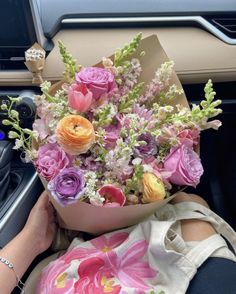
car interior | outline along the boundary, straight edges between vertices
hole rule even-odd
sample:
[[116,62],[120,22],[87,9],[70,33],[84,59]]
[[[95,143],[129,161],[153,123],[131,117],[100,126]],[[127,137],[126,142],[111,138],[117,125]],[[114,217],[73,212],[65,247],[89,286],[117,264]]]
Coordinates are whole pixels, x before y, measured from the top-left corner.
[[[167,55],[175,64],[175,69],[183,86],[190,105],[197,102],[204,97],[204,84],[211,78],[218,98],[222,100],[223,113],[219,117],[223,124],[218,131],[206,131],[202,133],[200,148],[201,158],[205,171],[198,188],[186,190],[200,195],[207,201],[212,210],[225,219],[236,230],[236,216],[235,212],[236,202],[235,194],[236,188],[236,157],[234,136],[236,124],[236,2],[232,0],[211,0],[207,1],[167,0],[163,1],[151,0],[95,0],[49,0],[6,0],[1,3],[0,16],[1,29],[0,34],[0,104],[9,103],[8,96],[14,97],[23,96],[22,100],[17,106],[22,124],[31,129],[35,116],[34,94],[40,94],[40,88],[32,84],[32,74],[26,69],[24,57],[25,51],[36,42],[46,50],[46,62],[42,75],[44,80],[55,82],[62,78],[63,67],[58,48],[58,41],[61,40],[77,61],[86,66],[98,63],[102,56],[110,56],[114,50],[130,40],[137,32],[142,32],[144,37],[156,34]],[[25,163],[22,154],[12,149],[13,143],[7,137],[8,127],[3,125],[2,121],[8,114],[0,109],[0,247],[4,246],[21,230],[33,205],[44,189],[31,163]]]

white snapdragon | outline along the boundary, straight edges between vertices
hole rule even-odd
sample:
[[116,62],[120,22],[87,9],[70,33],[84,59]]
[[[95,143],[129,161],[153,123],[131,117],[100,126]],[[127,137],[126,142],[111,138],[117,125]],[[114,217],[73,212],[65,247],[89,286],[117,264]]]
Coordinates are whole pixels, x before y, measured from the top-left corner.
[[172,61],[168,61],[164,63],[163,63],[160,68],[156,71],[155,75],[155,79],[156,79],[161,82],[165,84],[168,84],[171,76],[173,72],[174,62]]

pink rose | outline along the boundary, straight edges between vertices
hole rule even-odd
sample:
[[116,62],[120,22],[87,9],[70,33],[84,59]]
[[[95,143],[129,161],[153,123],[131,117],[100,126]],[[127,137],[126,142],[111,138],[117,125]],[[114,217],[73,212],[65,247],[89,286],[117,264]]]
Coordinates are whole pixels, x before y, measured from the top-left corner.
[[114,76],[107,70],[103,68],[95,67],[86,67],[76,74],[76,80],[78,84],[84,84],[93,95],[93,99],[97,101],[107,95],[116,88],[116,84],[114,78]]
[[68,98],[69,106],[74,109],[80,112],[84,112],[88,111],[92,103],[93,94],[88,90],[85,84],[73,84],[69,87],[68,94]]
[[39,147],[38,154],[38,158],[34,163],[39,174],[48,181],[49,181],[55,177],[59,172],[65,168],[70,166],[71,164],[72,158],[68,155],[56,144],[52,144],[50,143]]
[[179,185],[195,186],[199,183],[201,175],[203,174],[203,168],[198,154],[184,144],[176,148],[172,148],[169,154],[166,158],[164,163],[164,167],[166,171],[172,172],[168,179],[172,184]]

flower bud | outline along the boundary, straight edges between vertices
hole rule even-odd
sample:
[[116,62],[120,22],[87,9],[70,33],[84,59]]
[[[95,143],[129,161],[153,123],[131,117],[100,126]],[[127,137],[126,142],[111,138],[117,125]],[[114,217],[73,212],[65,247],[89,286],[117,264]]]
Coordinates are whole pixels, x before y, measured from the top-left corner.
[[19,134],[13,131],[11,131],[8,133],[8,137],[11,139],[19,138],[21,136]]
[[7,110],[7,108],[8,108],[6,104],[2,104],[1,106],[1,110]]
[[139,199],[136,195],[132,194],[130,194],[126,196],[128,206],[129,205],[134,205],[139,203]]
[[29,135],[33,135],[32,134],[33,131],[27,128],[25,128],[21,130],[25,131],[23,132]]
[[142,182],[143,186],[143,195],[142,199],[141,199],[143,203],[148,203],[153,202],[164,199],[164,198],[166,194],[164,185],[160,178],[156,177],[154,174],[150,173],[144,173]]
[[19,125],[17,123],[13,123],[12,125],[14,129],[15,128],[16,130],[20,130],[21,129]]
[[22,97],[9,97],[9,99],[13,102],[20,102],[22,99]]
[[11,125],[12,124],[8,119],[4,119],[2,122],[2,124],[8,126],[6,125]]
[[10,113],[13,118],[17,118],[18,120],[19,116],[19,113],[15,110],[11,110]]

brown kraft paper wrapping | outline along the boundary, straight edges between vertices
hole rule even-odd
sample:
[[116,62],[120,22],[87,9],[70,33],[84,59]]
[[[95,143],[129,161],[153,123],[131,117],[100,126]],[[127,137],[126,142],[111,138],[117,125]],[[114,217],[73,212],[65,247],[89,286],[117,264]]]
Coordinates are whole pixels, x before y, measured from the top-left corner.
[[[121,207],[101,207],[92,205],[84,202],[78,201],[63,208],[49,193],[50,200],[58,213],[58,220],[60,227],[75,230],[82,231],[94,234],[99,234],[121,228],[130,226],[138,223],[142,221],[166,204],[176,196],[175,194],[163,200],[160,200],[156,202],[147,204],[140,204]],[[143,70],[141,75],[140,80],[148,84],[153,78],[157,69],[165,62],[169,60],[161,45],[156,35],[152,35],[142,40],[136,54],[137,57],[143,51],[145,51],[145,55],[140,59],[142,70]],[[188,103],[184,91],[183,94],[178,96],[172,103],[172,105],[181,104],[188,107]],[[51,87],[51,95],[55,94],[58,89],[60,89],[64,81],[60,81]],[[182,90],[182,86],[175,72],[170,83],[175,83]],[[45,180],[41,178],[41,179],[46,190],[47,188],[47,184]],[[96,65],[100,66],[101,64]]]

